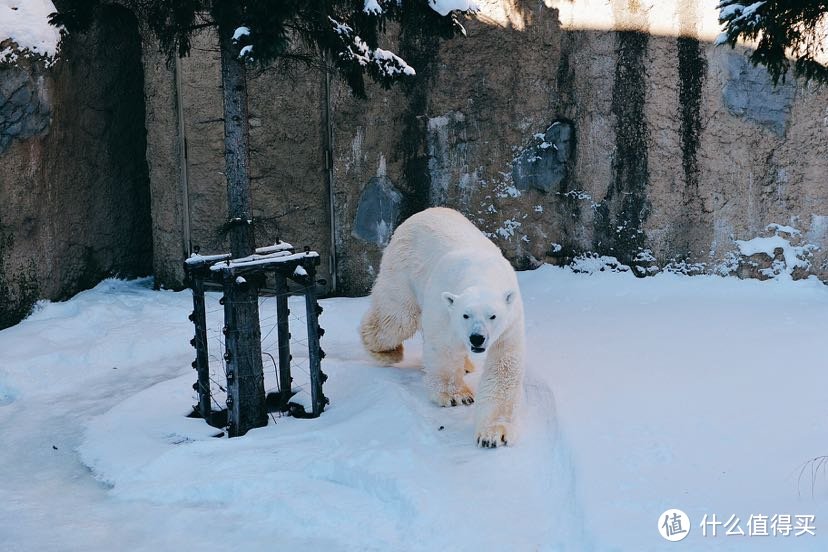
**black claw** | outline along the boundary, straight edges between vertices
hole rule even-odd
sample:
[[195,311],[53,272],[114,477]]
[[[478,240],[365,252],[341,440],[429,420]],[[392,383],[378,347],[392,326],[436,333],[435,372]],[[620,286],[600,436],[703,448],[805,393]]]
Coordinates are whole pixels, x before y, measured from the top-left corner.
[[451,406],[456,406],[457,404],[456,400],[453,397],[451,400]]

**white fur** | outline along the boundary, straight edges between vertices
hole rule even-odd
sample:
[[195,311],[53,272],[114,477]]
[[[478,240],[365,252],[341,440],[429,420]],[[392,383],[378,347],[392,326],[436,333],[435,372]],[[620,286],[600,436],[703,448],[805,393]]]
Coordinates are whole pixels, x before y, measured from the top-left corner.
[[403,359],[402,343],[421,328],[423,333],[425,379],[434,401],[443,407],[474,403],[474,395],[462,379],[472,367],[468,357],[473,354],[472,335],[487,352],[476,400],[476,440],[479,445],[493,447],[508,443],[513,436],[513,418],[523,379],[524,333],[523,306],[515,273],[498,248],[457,211],[444,208],[431,208],[412,216],[396,229],[383,255],[380,271],[371,293],[371,305],[362,322],[360,330],[365,348],[379,361],[392,364]]

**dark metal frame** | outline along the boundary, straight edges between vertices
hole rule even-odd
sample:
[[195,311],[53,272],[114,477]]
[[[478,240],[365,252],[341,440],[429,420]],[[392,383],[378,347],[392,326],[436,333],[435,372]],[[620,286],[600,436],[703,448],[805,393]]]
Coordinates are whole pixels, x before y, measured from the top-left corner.
[[[252,285],[258,290],[257,296],[275,293],[277,316],[278,367],[279,393],[270,393],[265,399],[270,410],[285,412],[297,417],[315,418],[320,415],[330,400],[323,394],[323,385],[327,378],[320,366],[325,354],[319,344],[324,331],[319,325],[319,316],[323,310],[317,300],[316,268],[319,264],[319,255],[307,249],[297,255],[289,245],[283,243],[285,247],[280,253],[255,255],[255,262],[250,262],[251,258],[234,260],[228,255],[194,256],[184,262],[185,271],[193,296],[193,311],[189,318],[195,326],[195,335],[191,342],[196,352],[196,358],[192,364],[199,377],[193,387],[198,393],[198,404],[193,407],[194,413],[215,427],[229,427],[233,436],[233,424],[239,420],[240,384],[233,371],[233,359],[244,352],[239,350],[239,340],[232,309],[227,308],[228,297]],[[223,290],[225,351],[224,357],[227,382],[227,409],[213,410],[210,382],[205,295],[206,287],[219,287]],[[289,402],[294,393],[292,389],[289,310],[288,299],[289,295],[303,295],[305,300],[312,409],[307,413],[303,406]],[[263,280],[271,274],[275,281],[275,289],[267,290],[255,284]]]

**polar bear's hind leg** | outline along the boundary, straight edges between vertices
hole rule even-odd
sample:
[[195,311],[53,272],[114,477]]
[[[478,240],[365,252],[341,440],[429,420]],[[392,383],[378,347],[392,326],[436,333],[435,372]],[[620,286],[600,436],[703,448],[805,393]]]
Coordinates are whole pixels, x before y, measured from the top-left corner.
[[402,361],[404,354],[403,342],[415,334],[419,326],[420,310],[416,302],[409,298],[391,305],[382,305],[377,301],[373,301],[369,311],[365,314],[360,327],[360,332],[363,345],[375,360],[383,364],[392,364]]

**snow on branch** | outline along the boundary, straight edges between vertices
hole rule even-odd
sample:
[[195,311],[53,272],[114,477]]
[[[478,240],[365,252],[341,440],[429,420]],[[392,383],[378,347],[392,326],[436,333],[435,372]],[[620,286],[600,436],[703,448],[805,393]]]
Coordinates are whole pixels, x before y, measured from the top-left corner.
[[736,0],[723,0],[718,6],[720,11],[719,16],[719,21],[727,26],[727,34],[739,33],[749,29],[758,28],[761,22],[761,16],[758,12],[761,7],[767,3],[763,0],[746,5]]
[[828,13],[824,0],[771,1],[719,0],[719,21],[723,26],[723,31],[716,41],[716,45],[727,44],[734,48],[740,39],[751,43],[750,61],[755,65],[761,65],[767,68],[775,84],[780,78],[784,81],[788,69],[793,66],[795,76],[802,77],[807,81],[813,79],[819,82],[828,82],[828,65],[826,61],[826,45],[828,41]]
[[246,26],[240,26],[235,30],[232,38],[233,42],[241,46],[239,54],[239,58],[253,60],[253,44],[248,44],[251,34],[250,28]]
[[233,40],[238,42],[242,37],[249,36],[251,32],[249,28],[245,26],[241,26],[236,29],[233,36]]
[[[443,16],[448,15],[451,11],[468,12],[475,12],[479,10],[477,3],[472,0],[429,0],[428,4],[431,9]],[[393,2],[399,4],[400,0],[364,0],[363,12],[373,15],[379,15],[384,12],[380,2]]]
[[381,77],[394,78],[402,75],[413,76],[417,73],[406,61],[392,52],[378,47],[373,49],[368,46],[353,30],[349,25],[329,17],[335,31],[342,43],[342,49],[338,52],[342,60],[348,62],[355,62],[366,69],[374,69]]
[[475,12],[479,10],[477,3],[472,0],[429,0],[429,4],[432,9],[441,15],[446,16],[452,11]]
[[0,43],[10,43],[4,48],[0,46],[0,62],[13,63],[19,55],[44,58],[50,64],[58,54],[62,30],[49,24],[49,15],[57,11],[51,0],[0,0]]
[[377,0],[364,0],[364,7],[363,12],[373,15],[380,15],[383,11]]

